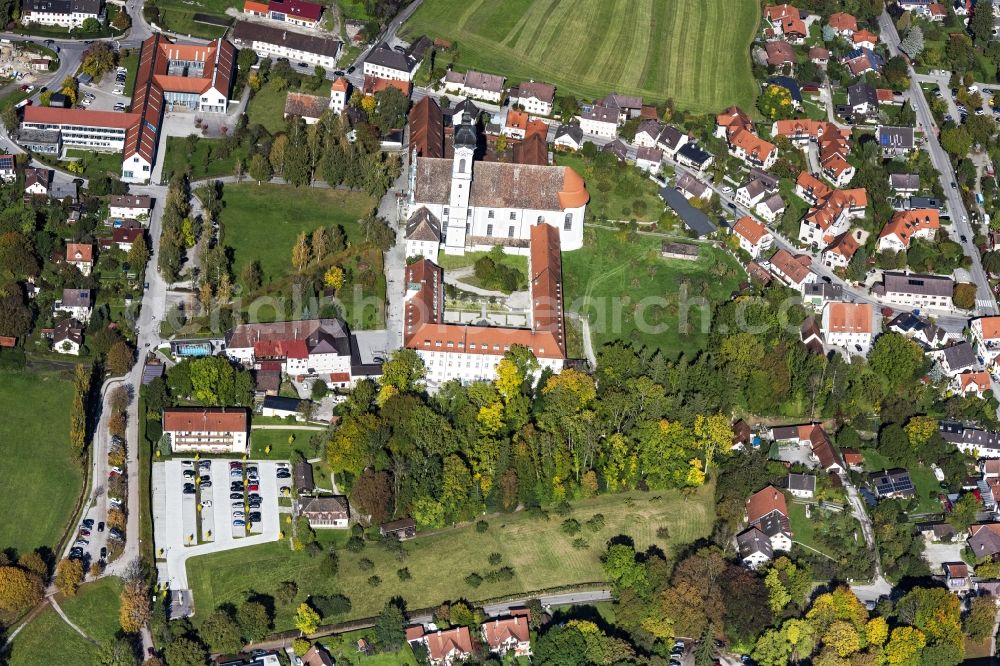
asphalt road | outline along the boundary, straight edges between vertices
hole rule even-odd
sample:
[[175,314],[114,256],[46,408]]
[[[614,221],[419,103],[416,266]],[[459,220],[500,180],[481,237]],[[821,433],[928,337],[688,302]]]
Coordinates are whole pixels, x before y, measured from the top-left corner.
[[[931,157],[932,163],[940,174],[941,184],[945,193],[952,221],[952,228],[959,238],[954,239],[961,244],[965,253],[973,260],[969,271],[973,280],[977,287],[976,312],[983,315],[998,314],[997,304],[982,266],[978,249],[973,245],[974,234],[970,224],[969,217],[958,190],[953,184],[957,182],[950,160],[938,141],[937,134],[938,130],[928,104],[916,78],[916,72],[910,66],[910,102],[915,111],[919,128],[924,131],[926,139],[926,148]],[[892,20],[887,12],[883,12],[879,18],[880,38],[885,41],[892,55],[898,55],[900,39]]]

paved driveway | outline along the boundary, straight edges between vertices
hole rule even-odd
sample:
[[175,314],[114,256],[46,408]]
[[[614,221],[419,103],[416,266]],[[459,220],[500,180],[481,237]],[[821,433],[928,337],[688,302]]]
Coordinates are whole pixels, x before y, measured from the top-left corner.
[[925,559],[928,563],[932,574],[938,574],[942,573],[942,564],[949,562],[963,562],[961,555],[962,547],[962,543],[929,543],[925,546],[924,555]]

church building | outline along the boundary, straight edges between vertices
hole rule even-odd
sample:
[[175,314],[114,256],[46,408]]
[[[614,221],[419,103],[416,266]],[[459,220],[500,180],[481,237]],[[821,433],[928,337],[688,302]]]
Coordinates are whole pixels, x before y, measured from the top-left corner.
[[461,255],[468,251],[486,251],[499,244],[510,254],[527,255],[533,226],[545,223],[558,229],[561,248],[568,251],[580,248],[583,242],[584,215],[589,196],[582,178],[571,167],[529,165],[475,160],[479,138],[473,118],[455,117],[454,158],[419,157],[414,153],[409,173],[408,226],[406,240],[407,257],[426,256],[435,245],[449,254]]

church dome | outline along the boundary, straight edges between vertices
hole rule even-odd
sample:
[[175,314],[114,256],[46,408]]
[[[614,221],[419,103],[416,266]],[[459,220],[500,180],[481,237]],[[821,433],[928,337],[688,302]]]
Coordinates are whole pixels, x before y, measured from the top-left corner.
[[585,187],[584,179],[571,167],[564,167],[563,180],[562,188],[558,194],[561,209],[577,208],[586,204],[589,200],[589,194]]

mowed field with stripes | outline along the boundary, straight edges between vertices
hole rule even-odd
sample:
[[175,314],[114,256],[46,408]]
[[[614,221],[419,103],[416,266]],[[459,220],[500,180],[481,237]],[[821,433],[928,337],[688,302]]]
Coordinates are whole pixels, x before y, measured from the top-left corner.
[[757,91],[751,72],[749,46],[758,24],[760,12],[756,0],[426,0],[404,26],[404,36],[411,38],[421,34],[456,41],[459,51],[457,69],[472,69],[504,75],[511,81],[534,79],[557,84],[557,94],[574,94],[583,99],[599,98],[611,91],[642,96],[648,103],[673,99],[678,107],[697,112],[715,112],[732,103],[751,108]]

